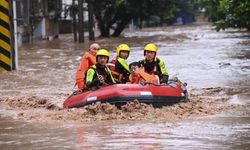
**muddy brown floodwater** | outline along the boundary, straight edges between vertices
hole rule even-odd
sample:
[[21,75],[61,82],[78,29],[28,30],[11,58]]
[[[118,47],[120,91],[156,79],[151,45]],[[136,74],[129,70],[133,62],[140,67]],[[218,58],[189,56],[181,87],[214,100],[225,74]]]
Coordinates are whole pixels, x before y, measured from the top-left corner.
[[19,70],[11,72],[5,72],[0,75],[0,149],[125,149],[249,149],[250,145],[250,41],[250,33],[243,30],[228,30],[221,32],[215,32],[209,24],[196,24],[198,25],[151,28],[133,32],[127,31],[121,38],[97,39],[101,46],[111,50],[111,56],[115,57],[114,48],[121,43],[128,43],[133,49],[127,62],[143,59],[143,45],[149,42],[155,43],[160,47],[157,55],[165,60],[170,76],[177,76],[180,80],[188,83],[189,102],[176,104],[172,106],[166,106],[162,108],[153,108],[152,106],[133,101],[123,106],[119,109],[112,105],[99,103],[78,109],[62,109],[63,101],[73,92],[74,78],[75,71],[79,64],[82,54],[88,47],[88,41],[84,44],[73,44],[72,35],[60,35],[60,39],[52,41],[45,41],[22,45],[19,51]]

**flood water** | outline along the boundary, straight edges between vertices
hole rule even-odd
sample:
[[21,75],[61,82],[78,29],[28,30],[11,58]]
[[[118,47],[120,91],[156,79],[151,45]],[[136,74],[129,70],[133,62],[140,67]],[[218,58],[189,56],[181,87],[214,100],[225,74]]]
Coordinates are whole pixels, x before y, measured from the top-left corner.
[[120,149],[222,149],[250,149],[250,37],[250,33],[245,31],[229,30],[218,32],[213,31],[211,26],[207,24],[200,25],[182,26],[148,29],[125,33],[123,38],[97,39],[101,46],[111,50],[111,56],[115,57],[114,48],[121,43],[128,43],[132,49],[128,62],[143,59],[143,45],[149,42],[153,42],[159,46],[158,57],[163,58],[171,76],[177,76],[180,80],[188,83],[190,102],[179,104],[158,109],[143,104],[133,103],[120,110],[113,106],[99,104],[82,109],[62,110],[62,103],[69,96],[73,90],[75,71],[79,64],[83,50],[88,48],[88,41],[84,44],[74,44],[71,35],[61,35],[59,40],[38,42],[33,44],[26,44],[21,47],[19,53],[19,71],[0,73],[0,149]]

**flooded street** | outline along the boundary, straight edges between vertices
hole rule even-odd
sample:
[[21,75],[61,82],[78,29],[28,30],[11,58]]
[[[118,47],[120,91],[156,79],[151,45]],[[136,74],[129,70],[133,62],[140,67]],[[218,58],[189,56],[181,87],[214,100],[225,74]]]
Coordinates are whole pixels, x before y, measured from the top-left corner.
[[117,45],[123,43],[129,44],[132,49],[128,62],[143,59],[143,46],[151,41],[159,46],[157,56],[165,60],[170,77],[177,76],[182,82],[187,82],[190,102],[178,104],[161,108],[157,108],[134,101],[119,109],[107,104],[98,104],[79,109],[62,110],[63,102],[73,91],[75,72],[80,62],[83,51],[88,49],[88,43],[82,44],[74,44],[72,35],[61,35],[59,40],[38,42],[34,44],[24,44],[19,51],[19,71],[0,73],[0,145],[1,149],[89,149],[191,149],[249,149],[250,145],[250,39],[250,33],[245,31],[231,30],[220,32],[213,31],[211,25],[203,25],[181,26],[146,29],[139,31],[125,33],[124,37],[105,39],[98,38],[96,42],[102,46],[112,51],[110,56],[115,57],[114,49]]

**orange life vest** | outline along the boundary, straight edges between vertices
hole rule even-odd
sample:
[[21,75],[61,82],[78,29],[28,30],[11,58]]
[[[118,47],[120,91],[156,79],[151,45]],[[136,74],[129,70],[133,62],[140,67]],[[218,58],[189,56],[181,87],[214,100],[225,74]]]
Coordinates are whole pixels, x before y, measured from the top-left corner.
[[135,75],[134,77],[131,73],[129,77],[131,85],[132,84],[139,84],[141,82],[148,82],[156,84],[160,84],[159,79],[160,78],[156,75],[153,75],[152,73],[152,75],[144,71],[144,69],[140,68],[139,69],[135,71]]
[[113,59],[109,64],[108,62],[108,66],[111,72],[115,70],[115,65],[117,60],[115,59]]
[[85,83],[84,78],[85,80],[85,75],[87,71],[92,65],[96,64],[96,57],[88,52],[87,52],[83,55],[79,68],[77,69],[76,76],[76,81],[75,85],[77,85],[79,89],[84,89],[85,87]]
[[111,72],[111,73],[115,80],[117,82],[121,81],[123,77],[123,75],[119,73],[116,71],[115,72],[115,67],[117,60],[118,59],[113,59],[109,64],[108,62],[108,66]]

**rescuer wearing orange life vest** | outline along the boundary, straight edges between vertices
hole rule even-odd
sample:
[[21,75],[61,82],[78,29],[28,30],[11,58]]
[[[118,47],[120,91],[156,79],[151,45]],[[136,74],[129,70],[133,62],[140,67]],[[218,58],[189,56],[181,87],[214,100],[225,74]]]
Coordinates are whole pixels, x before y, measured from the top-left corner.
[[126,44],[120,44],[116,49],[116,58],[111,61],[108,65],[111,71],[112,75],[117,83],[127,83],[129,80],[130,71],[129,68],[128,63],[127,65],[126,60],[129,56],[130,51],[131,51],[130,47]]
[[76,84],[79,89],[85,89],[85,83],[84,78],[85,80],[85,75],[87,71],[92,65],[96,64],[96,54],[99,49],[100,49],[100,45],[96,43],[92,43],[94,44],[91,44],[88,52],[84,53],[84,56],[83,54],[81,62],[77,70],[76,75]]

